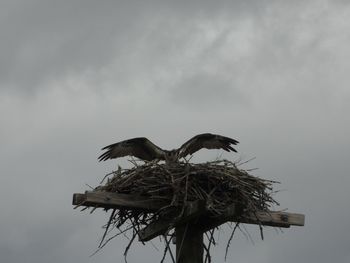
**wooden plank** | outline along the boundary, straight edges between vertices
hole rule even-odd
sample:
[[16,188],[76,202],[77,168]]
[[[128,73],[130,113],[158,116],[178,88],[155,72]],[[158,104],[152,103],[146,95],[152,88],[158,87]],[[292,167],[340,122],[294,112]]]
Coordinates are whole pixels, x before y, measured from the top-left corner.
[[[170,218],[157,221],[149,225],[143,229],[138,233],[139,237],[139,240],[143,242],[151,240],[155,237],[165,233],[172,228],[181,224],[183,224],[193,219],[198,217],[206,212],[205,204],[205,200],[197,200],[199,201],[189,202],[185,208],[182,216],[177,218]],[[180,211],[176,211],[173,216],[176,216]]]
[[133,209],[140,209],[148,211],[156,211],[162,207],[167,206],[169,202],[150,199],[148,199],[142,196],[138,196],[126,194],[113,193],[109,192],[87,192],[83,194],[77,193],[73,194],[73,205],[80,206],[87,206],[109,208],[121,208],[123,207]]
[[[284,228],[288,228],[293,225],[296,226],[304,226],[304,215],[300,214],[293,213],[279,212],[269,211],[271,212],[257,212],[256,215],[251,215],[247,217],[241,218],[239,220],[241,223],[252,224],[260,224],[266,226],[280,227]],[[228,208],[226,213],[221,216],[217,218],[213,217],[203,216],[199,218],[196,224],[198,228],[205,232],[211,229],[219,226],[227,222],[236,222],[238,221],[236,214],[235,205]],[[139,240],[144,242],[150,240],[159,235],[163,234],[175,225],[175,226],[184,223],[180,221],[172,225],[170,220],[161,220],[151,224],[139,232]],[[204,215],[204,213],[200,213],[199,215]]]
[[[210,229],[218,226],[228,221],[237,222],[238,220],[242,223],[253,224],[259,224],[267,226],[280,227],[288,228],[292,225],[299,226],[304,226],[305,220],[305,216],[302,214],[282,212],[270,211],[268,212],[262,211],[238,219],[236,214],[237,212],[234,206],[228,207],[226,212],[218,218],[214,218],[209,216],[205,216],[203,210],[198,208],[189,206],[185,211],[186,215],[183,220],[176,223],[178,225],[201,215],[198,222],[198,227],[202,227],[202,231],[206,231]],[[117,208],[140,209],[151,212],[156,211],[163,207],[167,206],[169,202],[149,199],[142,196],[138,196],[126,194],[122,194],[106,192],[87,192],[83,194],[77,193],[73,195],[73,205],[80,206],[86,206],[108,208]],[[172,221],[161,220],[142,230],[139,235],[140,239],[144,241],[149,240],[156,236],[165,233],[171,226]]]
[[204,232],[219,226],[224,223],[229,222],[235,222],[239,221],[240,223],[253,224],[276,227],[287,228],[291,226],[304,226],[305,220],[305,216],[302,214],[292,213],[273,211],[259,211],[255,214],[251,214],[242,218],[238,218],[236,214],[235,207],[231,205],[223,215],[218,218],[209,217],[201,219],[200,223]]
[[232,220],[236,215],[237,212],[236,209],[235,205],[230,205],[226,210],[224,214],[219,217],[212,217],[206,216],[208,217],[203,217],[198,223],[199,227],[201,228],[202,232],[205,232],[213,228],[220,226],[220,225]]
[[203,244],[203,232],[197,228],[195,224],[184,224],[175,228],[176,234],[176,263],[203,263],[203,253],[204,249]]
[[259,220],[260,221],[262,225],[268,226],[281,227],[300,226],[304,226],[305,222],[305,215],[296,213],[292,213],[273,211],[264,212],[266,211],[260,211],[255,214],[254,216],[252,213],[249,217],[246,217],[242,219],[242,223],[255,224],[259,224]]

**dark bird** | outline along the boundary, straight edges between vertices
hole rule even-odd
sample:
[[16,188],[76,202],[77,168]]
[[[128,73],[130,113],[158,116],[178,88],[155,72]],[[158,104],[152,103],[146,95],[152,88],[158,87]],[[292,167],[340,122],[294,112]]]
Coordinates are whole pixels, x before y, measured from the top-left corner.
[[126,156],[133,156],[146,161],[159,160],[163,160],[167,163],[171,163],[178,162],[180,158],[183,158],[196,152],[203,148],[210,149],[222,149],[228,152],[232,151],[237,152],[231,145],[237,145],[239,141],[219,135],[208,133],[204,133],[195,136],[183,144],[180,148],[169,151],[162,149],[144,137],[133,138],[109,145],[101,149],[106,150],[102,155],[98,157],[99,161],[103,161]]

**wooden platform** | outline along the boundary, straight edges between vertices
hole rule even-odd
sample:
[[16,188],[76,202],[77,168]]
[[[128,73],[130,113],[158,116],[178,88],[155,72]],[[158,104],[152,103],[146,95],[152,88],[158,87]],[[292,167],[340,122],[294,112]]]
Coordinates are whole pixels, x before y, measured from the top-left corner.
[[[147,241],[159,235],[163,234],[171,228],[175,227],[194,220],[196,221],[196,226],[201,232],[205,232],[226,222],[238,222],[252,224],[258,224],[266,226],[288,228],[291,226],[304,226],[305,216],[302,214],[273,211],[262,211],[243,217],[237,217],[235,206],[228,207],[224,214],[218,218],[209,217],[205,202],[200,200],[189,204],[185,207],[183,215],[179,218],[166,219],[152,223],[139,232],[139,241]],[[150,199],[145,199],[145,197],[132,195],[103,192],[87,192],[83,193],[75,193],[73,196],[73,206],[99,207],[108,209],[115,208],[141,209],[147,211],[155,211],[169,204],[168,202]]]

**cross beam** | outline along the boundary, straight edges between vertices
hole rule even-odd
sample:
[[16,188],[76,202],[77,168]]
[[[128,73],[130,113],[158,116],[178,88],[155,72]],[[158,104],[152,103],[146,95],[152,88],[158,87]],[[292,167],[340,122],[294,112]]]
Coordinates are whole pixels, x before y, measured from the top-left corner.
[[[304,226],[305,216],[302,214],[272,211],[262,211],[242,217],[237,217],[236,209],[234,205],[227,208],[223,215],[218,218],[211,217],[206,215],[205,203],[202,201],[190,202],[184,209],[181,217],[164,219],[150,224],[139,232],[139,237],[140,241],[148,241],[159,235],[166,233],[170,228],[178,226],[197,218],[196,223],[197,228],[204,232],[216,227],[226,222],[238,222],[252,224],[256,224],[268,226],[288,228],[293,225],[296,226]],[[113,208],[141,209],[147,211],[156,211],[168,205],[171,200],[162,200],[147,199],[142,196],[105,192],[86,192],[84,193],[77,193],[73,195],[73,205],[78,206],[99,207],[108,209]]]
[[147,211],[156,211],[170,203],[167,201],[161,201],[158,199],[147,199],[143,196],[116,193],[110,192],[87,191],[84,193],[77,193],[73,194],[73,199],[72,204],[78,207],[80,206],[93,207],[99,207],[108,209],[113,208],[118,208],[141,209]]
[[[251,214],[247,216],[238,218],[235,214],[231,214],[234,210],[233,206],[225,213],[219,218],[204,216],[195,222],[196,226],[201,232],[205,232],[211,229],[219,226],[227,222],[238,222],[243,223],[277,227],[288,228],[293,225],[296,226],[304,226],[304,222],[305,218],[303,214],[281,212],[271,211],[266,212],[264,211],[259,211],[255,214]],[[178,226],[183,224],[184,222],[188,222],[191,215],[185,215],[188,216],[181,220],[165,220],[159,221],[152,223],[143,229],[139,233],[139,240],[144,242],[150,240],[159,235],[165,234],[169,229],[169,225],[171,222],[172,226]]]
[[169,218],[164,218],[155,222],[140,230],[139,234],[139,240],[143,242],[148,241],[160,235],[165,234],[169,230],[175,227],[186,223],[197,218],[198,218],[206,213],[205,200],[197,200],[199,201],[189,202],[186,206],[179,217],[179,215],[174,215],[177,217]]

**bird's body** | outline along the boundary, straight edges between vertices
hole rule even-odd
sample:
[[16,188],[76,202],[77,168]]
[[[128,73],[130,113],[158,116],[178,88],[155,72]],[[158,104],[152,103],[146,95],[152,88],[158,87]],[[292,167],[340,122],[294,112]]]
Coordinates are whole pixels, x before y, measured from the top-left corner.
[[222,149],[226,151],[237,151],[230,145],[235,145],[239,142],[230,138],[219,135],[208,133],[203,133],[195,136],[183,144],[180,148],[169,151],[162,149],[144,137],[133,138],[106,146],[101,150],[106,150],[98,159],[101,161],[127,156],[133,156],[146,161],[159,160],[163,160],[169,164],[177,162],[181,159],[203,148],[212,149]]

